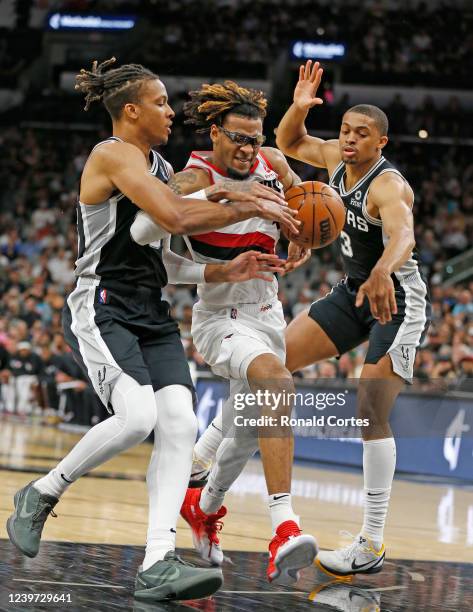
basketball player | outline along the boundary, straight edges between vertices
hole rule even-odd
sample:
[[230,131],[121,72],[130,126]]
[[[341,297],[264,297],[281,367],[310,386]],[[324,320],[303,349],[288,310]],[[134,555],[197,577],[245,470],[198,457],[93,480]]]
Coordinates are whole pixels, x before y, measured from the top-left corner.
[[[147,475],[149,495],[149,526],[145,560],[138,570],[135,587],[135,597],[146,600],[183,599],[207,596],[219,588],[223,580],[220,570],[196,568],[181,561],[175,554],[176,523],[191,471],[192,451],[196,436],[196,421],[193,411],[193,388],[177,325],[169,313],[169,305],[161,300],[161,288],[168,283],[159,245],[139,246],[131,237],[130,228],[141,207],[169,233],[192,233],[209,230],[256,216],[297,228],[278,194],[261,185],[236,193],[218,185],[200,194],[200,199],[183,200],[164,184],[171,178],[169,164],[150,147],[167,143],[174,114],[169,104],[165,87],[156,75],[140,65],[130,64],[106,71],[113,59],[79,73],[76,86],[86,95],[86,110],[93,101],[103,101],[113,123],[113,136],[95,146],[83,170],[78,208],[79,251],[76,266],[77,285],[68,298],[63,317],[64,332],[76,358],[86,371],[95,390],[112,416],[91,429],[59,464],[44,477],[29,484],[15,494],[15,512],[8,520],[7,526],[10,539],[27,557],[37,556],[43,524],[70,483],[120,452],[143,441],[154,429],[155,443]],[[221,198],[241,200],[230,204],[217,203]],[[206,196],[216,198],[217,202],[205,201]]]
[[351,545],[340,550],[319,553],[317,561],[322,569],[339,576],[357,573],[374,573],[382,570],[385,554],[383,533],[396,461],[396,446],[388,420],[393,404],[404,383],[412,378],[416,350],[426,330],[430,313],[427,291],[413,249],[415,245],[412,208],[414,196],[408,182],[381,153],[387,143],[388,121],[383,111],[372,105],[357,105],[344,113],[338,139],[325,141],[308,135],[304,124],[309,110],[324,101],[316,96],[323,72],[318,63],[307,62],[301,69],[292,104],[280,122],[277,132],[277,146],[288,156],[328,170],[331,187],[338,191],[346,206],[346,222],[339,239],[346,276],[327,296],[313,303],[308,312],[301,313],[289,325],[286,334],[287,368],[292,372],[318,361],[343,354],[365,341],[369,343],[358,391],[358,412],[360,417],[369,419],[370,425],[363,429],[363,459],[365,498],[363,527]]
[[[195,345],[215,373],[230,380],[230,395],[263,389],[279,394],[293,392],[293,377],[284,365],[285,357],[284,334],[285,323],[282,306],[277,297],[277,280],[273,277],[269,283],[259,278],[238,283],[219,282],[215,284],[203,283],[204,271],[208,266],[225,263],[250,248],[272,254],[279,237],[279,228],[273,222],[250,220],[227,225],[218,232],[201,232],[185,238],[194,263],[199,300],[193,309],[192,334]],[[291,475],[293,451],[292,431],[282,428],[272,434],[261,436],[223,437],[221,415],[212,424],[195,450],[194,471],[201,471],[206,461],[205,448],[207,436],[218,448],[216,461],[206,485],[188,489],[181,513],[192,529],[195,546],[204,558],[217,565],[223,563],[223,553],[219,545],[218,532],[227,509],[222,505],[225,494],[259,444],[269,496],[269,504],[274,536],[269,546],[268,580],[276,583],[289,584],[297,580],[298,570],[313,563],[316,552],[315,538],[302,533],[291,503]],[[300,182],[278,149],[262,147],[265,139],[262,132],[267,103],[262,92],[242,87],[230,80],[223,84],[205,85],[190,94],[191,99],[184,106],[187,122],[196,126],[199,131],[210,131],[212,151],[193,152],[184,170],[176,174],[169,184],[178,194],[185,194],[205,188],[226,177],[237,179],[241,184],[261,182],[281,192]],[[292,245],[290,267],[301,265],[310,254]],[[261,407],[263,414],[290,414],[291,406],[282,401],[278,411],[270,404]]]

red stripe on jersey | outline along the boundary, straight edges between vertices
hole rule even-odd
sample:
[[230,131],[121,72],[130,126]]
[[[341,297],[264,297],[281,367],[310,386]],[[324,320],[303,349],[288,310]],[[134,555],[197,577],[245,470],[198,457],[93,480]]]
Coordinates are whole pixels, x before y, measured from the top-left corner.
[[241,234],[232,234],[216,232],[208,232],[210,233],[200,234],[192,236],[194,239],[207,244],[220,247],[232,247],[259,246],[263,248],[268,252],[274,252],[275,244],[275,240],[269,236],[260,232],[256,232]]
[[[272,165],[262,151],[260,151],[259,154],[267,166],[269,170],[275,171],[277,175],[278,174],[274,169]],[[279,179],[279,174],[278,177]]]

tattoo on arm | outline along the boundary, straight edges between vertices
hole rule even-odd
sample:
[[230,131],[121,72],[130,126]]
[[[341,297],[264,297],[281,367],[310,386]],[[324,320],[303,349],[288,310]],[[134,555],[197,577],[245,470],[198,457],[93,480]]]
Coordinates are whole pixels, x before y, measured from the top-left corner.
[[220,192],[222,189],[228,191],[247,192],[251,191],[252,181],[243,181],[237,180],[225,179],[212,185],[208,191],[208,195],[212,195],[212,193],[216,192]]
[[171,178],[167,184],[177,195],[186,195],[196,190],[195,185],[198,181],[198,177],[194,173],[190,171],[184,171],[176,174]]

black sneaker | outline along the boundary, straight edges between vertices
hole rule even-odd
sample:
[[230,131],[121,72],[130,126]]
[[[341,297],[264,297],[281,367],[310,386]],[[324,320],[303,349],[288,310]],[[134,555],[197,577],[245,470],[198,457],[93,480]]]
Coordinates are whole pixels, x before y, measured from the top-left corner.
[[221,570],[217,568],[200,568],[186,562],[176,555],[174,551],[169,551],[162,560],[157,562],[144,572],[141,565],[136,575],[134,597],[139,600],[150,601],[182,600],[204,598],[216,592],[223,585],[223,575]]

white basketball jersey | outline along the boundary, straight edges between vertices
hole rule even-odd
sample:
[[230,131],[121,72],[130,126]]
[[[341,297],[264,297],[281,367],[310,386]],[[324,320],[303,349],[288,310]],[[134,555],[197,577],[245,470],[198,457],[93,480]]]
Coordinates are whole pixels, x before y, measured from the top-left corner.
[[[275,222],[256,217],[224,227],[219,230],[187,237],[185,239],[193,260],[199,263],[224,263],[249,250],[255,250],[265,253],[274,253],[279,236],[279,228]],[[243,303],[255,304],[272,301],[276,298],[278,285],[275,277],[272,282],[256,279],[239,283],[220,283],[198,284],[197,289],[199,298],[208,305],[222,307]],[[283,193],[283,189],[277,174],[263,155],[259,153],[251,169],[250,174],[246,181],[259,181]],[[185,168],[198,168],[207,171],[212,183],[228,178],[224,170],[218,168],[210,162],[211,152],[192,152]]]

